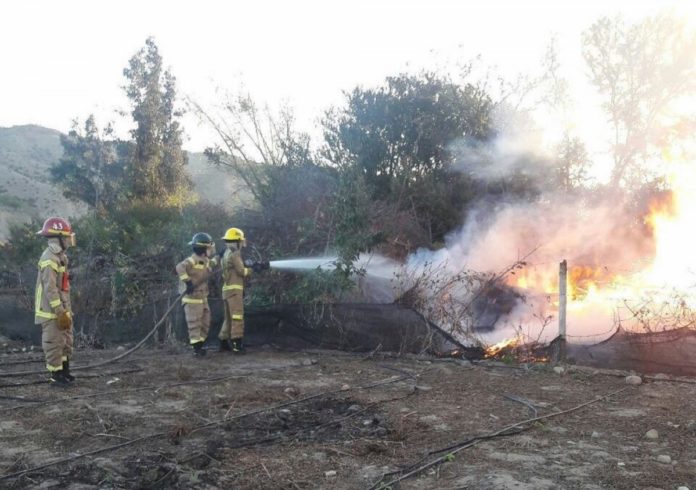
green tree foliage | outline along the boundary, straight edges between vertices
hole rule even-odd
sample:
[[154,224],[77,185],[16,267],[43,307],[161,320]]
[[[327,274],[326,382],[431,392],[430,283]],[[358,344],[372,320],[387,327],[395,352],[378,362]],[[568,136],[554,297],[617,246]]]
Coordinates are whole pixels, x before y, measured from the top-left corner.
[[128,81],[125,89],[132,106],[131,114],[136,126],[131,132],[134,142],[129,171],[129,178],[133,195],[137,198],[152,203],[166,203],[180,206],[185,202],[191,184],[184,170],[188,158],[182,148],[182,129],[177,119],[183,114],[176,107],[176,80],[169,70],[163,70],[162,58],[153,39],[148,38],[144,47],[130,59],[129,65],[123,72]]
[[347,104],[344,109],[330,113],[325,121],[324,134],[326,142],[325,155],[332,162],[357,166],[364,174],[376,197],[383,197],[409,188],[421,177],[448,169],[453,157],[448,145],[457,139],[485,140],[491,135],[489,115],[491,102],[487,95],[472,85],[460,86],[447,79],[428,73],[416,76],[404,75],[386,78],[386,85],[373,89],[357,88],[347,95]]
[[62,187],[64,196],[70,199],[83,202],[102,214],[108,209],[119,205],[123,200],[127,192],[127,185],[125,179],[125,169],[127,168],[130,149],[129,143],[113,139],[110,126],[100,132],[93,115],[87,118],[82,129],[76,122],[69,134],[60,136],[64,154],[58,164],[51,168],[51,176]]
[[[369,198],[382,203],[383,216],[373,216],[372,222],[379,221],[386,226],[404,212],[419,223],[423,232],[415,233],[423,238],[391,236],[386,238],[405,243],[407,247],[427,245],[440,240],[458,223],[461,210],[472,197],[470,181],[466,175],[451,170],[456,156],[450,147],[456,141],[483,142],[492,136],[490,116],[491,100],[485,92],[470,84],[461,86],[446,78],[429,73],[417,75],[402,75],[387,78],[385,85],[375,88],[357,88],[346,95],[346,106],[329,112],[324,121],[324,135],[325,143],[322,154],[327,161],[343,169],[352,169],[364,178]],[[352,233],[367,235],[365,227]]]
[[602,17],[583,33],[583,53],[591,74],[591,81],[604,98],[603,106],[612,127],[613,166],[611,181],[613,187],[620,185],[636,187],[654,178],[649,163],[660,159],[665,148],[670,148],[684,138],[690,138],[694,130],[694,120],[690,110],[696,90],[696,34],[688,28],[686,22],[669,15],[662,14],[629,25],[620,17]]

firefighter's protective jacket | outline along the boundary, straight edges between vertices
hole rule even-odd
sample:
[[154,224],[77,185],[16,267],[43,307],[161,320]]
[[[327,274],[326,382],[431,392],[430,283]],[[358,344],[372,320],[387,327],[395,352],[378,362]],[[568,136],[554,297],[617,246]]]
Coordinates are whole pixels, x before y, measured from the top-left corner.
[[223,278],[222,297],[224,299],[231,297],[234,291],[243,291],[244,285],[244,279],[250,275],[251,269],[245,267],[239,250],[227,249],[222,258],[222,274]]
[[209,295],[208,280],[218,265],[217,256],[213,259],[193,254],[181,262],[175,267],[180,280],[179,287],[179,293],[183,293],[186,289],[186,281],[192,281],[194,285],[194,289],[193,293],[185,295],[182,299],[182,303],[187,304],[203,304]]
[[67,270],[68,262],[67,256],[62,250],[58,252],[56,247],[50,245],[42,254],[38,264],[38,273],[35,294],[35,324],[41,324],[57,318],[58,314],[66,311],[72,314],[70,296],[69,274]]

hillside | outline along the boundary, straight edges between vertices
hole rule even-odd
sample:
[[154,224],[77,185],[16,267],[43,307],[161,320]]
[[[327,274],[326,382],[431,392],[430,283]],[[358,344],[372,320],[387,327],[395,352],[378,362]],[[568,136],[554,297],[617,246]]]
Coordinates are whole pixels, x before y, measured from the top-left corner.
[[10,224],[25,222],[34,216],[57,215],[75,216],[83,212],[85,207],[65,200],[50,181],[48,169],[62,154],[59,131],[33,125],[9,127],[0,129],[0,171],[2,175],[0,182],[0,239],[5,238]]
[[[35,125],[24,125],[0,129],[0,218],[0,240],[5,239],[10,225],[29,221],[33,217],[41,218],[49,215],[78,216],[86,210],[86,206],[66,200],[50,179],[49,169],[62,155],[59,131]],[[203,153],[189,153],[189,163],[188,170],[193,179],[196,192],[202,200],[223,204],[231,208],[239,203],[240,190],[234,178],[223,169],[218,169],[208,164]]]

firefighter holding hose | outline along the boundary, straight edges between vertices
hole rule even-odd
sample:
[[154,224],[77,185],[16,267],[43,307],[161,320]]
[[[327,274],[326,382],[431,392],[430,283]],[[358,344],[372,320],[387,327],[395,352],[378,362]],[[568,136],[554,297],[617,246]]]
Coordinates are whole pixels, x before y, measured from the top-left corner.
[[47,369],[50,374],[51,386],[69,386],[75,379],[70,372],[70,360],[73,348],[73,317],[70,298],[70,282],[68,270],[68,259],[66,253],[68,248],[75,246],[75,235],[68,221],[59,217],[51,217],[45,221],[42,228],[37,234],[47,238],[47,247],[42,254],[38,263],[38,272],[35,295],[35,324],[42,327],[42,346],[45,356]]
[[223,279],[222,293],[224,312],[224,322],[219,334],[220,346],[220,351],[229,351],[239,354],[244,353],[244,286],[245,280],[253,272],[260,272],[270,267],[268,262],[243,261],[241,252],[246,243],[243,231],[238,228],[229,228],[222,238],[227,246],[220,254]]
[[189,244],[192,248],[193,254],[178,264],[176,270],[180,281],[179,292],[184,294],[182,301],[188,328],[190,342],[197,357],[205,356],[206,352],[203,347],[208,334],[211,318],[210,309],[208,303],[208,280],[218,266],[218,259],[215,255],[215,247],[211,236],[206,233],[196,233]]

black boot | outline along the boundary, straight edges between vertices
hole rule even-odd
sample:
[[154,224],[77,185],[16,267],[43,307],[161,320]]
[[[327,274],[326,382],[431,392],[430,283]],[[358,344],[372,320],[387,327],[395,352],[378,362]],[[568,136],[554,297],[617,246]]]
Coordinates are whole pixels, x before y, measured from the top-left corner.
[[226,340],[220,340],[220,344],[219,349],[220,352],[231,352],[232,348],[228,339],[224,339]]
[[246,352],[244,347],[243,340],[242,338],[238,338],[236,339],[232,339],[231,344],[232,342],[232,349],[233,353],[238,354],[243,354]]
[[194,351],[194,355],[197,357],[203,357],[206,355],[206,351],[203,347],[205,343],[201,341],[193,344]]
[[51,376],[49,380],[52,387],[70,387],[70,382],[65,376],[63,370],[58,370],[60,371],[55,371],[51,372]]
[[67,360],[63,362],[63,368],[62,373],[63,371],[63,376],[70,382],[74,382],[75,378],[70,372],[69,360]]

